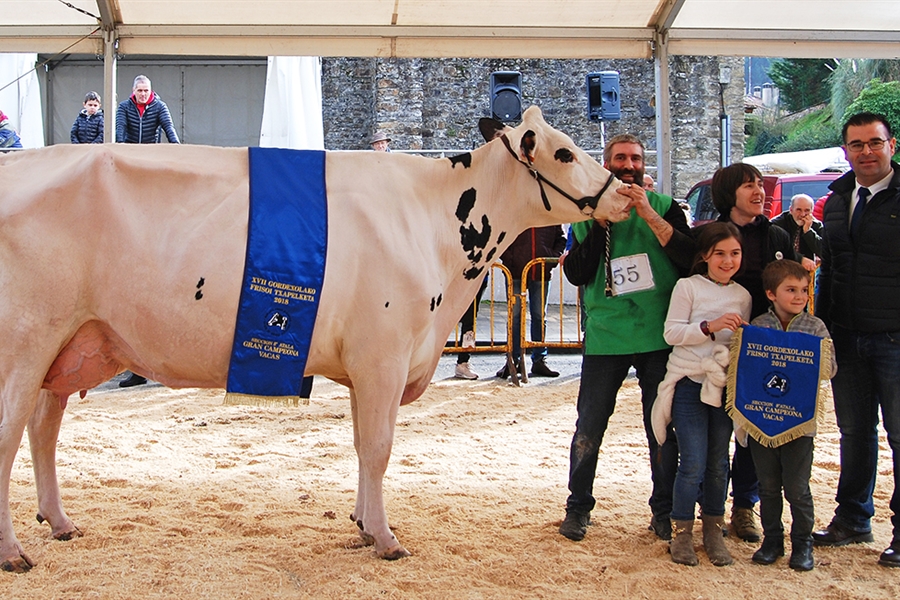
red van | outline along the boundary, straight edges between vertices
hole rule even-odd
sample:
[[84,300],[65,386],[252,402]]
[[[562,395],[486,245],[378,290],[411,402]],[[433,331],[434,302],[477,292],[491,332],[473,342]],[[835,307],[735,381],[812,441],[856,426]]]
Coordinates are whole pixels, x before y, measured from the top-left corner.
[[[799,193],[809,194],[814,200],[829,193],[828,185],[833,181],[841,176],[841,172],[823,172],[812,174],[763,175],[764,185],[766,196],[764,215],[770,219],[777,216],[789,207],[790,198]],[[693,225],[699,225],[716,219],[719,215],[713,204],[710,190],[711,178],[698,183],[693,186],[686,197],[686,201],[690,206],[693,219]]]

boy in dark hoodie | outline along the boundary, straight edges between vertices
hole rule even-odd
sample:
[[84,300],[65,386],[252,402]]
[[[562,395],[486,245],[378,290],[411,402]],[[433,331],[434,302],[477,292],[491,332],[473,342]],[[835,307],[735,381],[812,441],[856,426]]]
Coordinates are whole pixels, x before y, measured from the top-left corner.
[[97,143],[102,143],[104,134],[104,118],[101,106],[101,100],[98,93],[91,91],[86,94],[83,105],[83,109],[77,117],[72,127],[70,134],[70,139],[72,144]]

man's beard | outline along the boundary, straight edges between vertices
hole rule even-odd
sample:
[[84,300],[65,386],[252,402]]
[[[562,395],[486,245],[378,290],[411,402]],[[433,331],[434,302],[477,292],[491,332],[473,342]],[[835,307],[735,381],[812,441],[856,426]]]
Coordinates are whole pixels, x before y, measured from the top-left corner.
[[[634,183],[643,186],[644,173],[643,169],[620,169],[612,172],[617,178],[627,183]],[[630,178],[632,181],[626,181],[626,178]]]

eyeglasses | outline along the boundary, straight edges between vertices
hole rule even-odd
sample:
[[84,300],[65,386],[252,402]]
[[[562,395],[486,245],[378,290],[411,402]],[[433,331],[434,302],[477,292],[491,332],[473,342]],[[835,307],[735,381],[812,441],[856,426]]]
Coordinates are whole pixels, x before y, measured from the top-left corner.
[[871,151],[876,152],[882,149],[888,140],[876,138],[866,142],[860,141],[854,141],[846,144],[846,147],[853,152],[862,152],[864,148],[867,144]]

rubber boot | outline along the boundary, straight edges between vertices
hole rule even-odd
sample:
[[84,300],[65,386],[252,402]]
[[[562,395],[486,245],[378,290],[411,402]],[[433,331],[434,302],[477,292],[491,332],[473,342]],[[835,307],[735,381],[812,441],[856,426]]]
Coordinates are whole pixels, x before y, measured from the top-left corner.
[[809,571],[814,569],[813,544],[813,540],[810,538],[797,539],[792,537],[791,540],[792,550],[789,561],[790,568],[797,571]]
[[722,527],[724,523],[724,516],[719,516],[715,517],[704,514],[702,517],[703,541],[706,552],[711,563],[716,566],[725,566],[733,563],[733,559],[724,542],[722,534]]
[[699,564],[698,558],[694,550],[692,533],[694,520],[682,521],[677,521],[673,520],[672,525],[673,538],[670,544],[670,551],[673,563],[695,566]]

